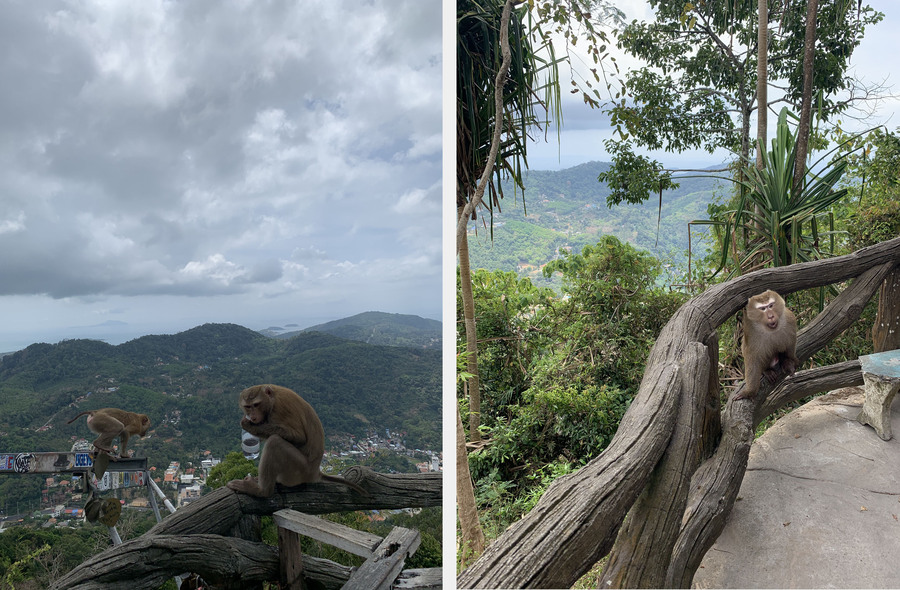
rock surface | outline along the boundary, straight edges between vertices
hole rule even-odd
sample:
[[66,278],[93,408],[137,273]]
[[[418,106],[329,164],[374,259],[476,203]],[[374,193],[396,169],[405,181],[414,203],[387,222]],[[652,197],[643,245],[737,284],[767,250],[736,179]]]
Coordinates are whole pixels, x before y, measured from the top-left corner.
[[[822,396],[780,419],[752,444],[746,475],[724,531],[704,559],[694,578],[695,588],[900,588],[900,441],[896,438],[883,442],[872,428],[856,421],[863,402],[862,388],[848,388]],[[893,404],[891,417],[893,432],[900,433],[900,395]]]

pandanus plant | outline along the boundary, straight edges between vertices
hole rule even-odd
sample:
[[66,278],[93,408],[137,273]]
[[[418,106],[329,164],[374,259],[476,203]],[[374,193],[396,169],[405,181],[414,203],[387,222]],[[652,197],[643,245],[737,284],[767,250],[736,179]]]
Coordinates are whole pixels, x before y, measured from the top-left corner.
[[[829,208],[848,193],[846,188],[835,188],[847,168],[846,153],[825,163],[843,144],[826,153],[809,167],[803,180],[796,189],[793,185],[794,164],[797,154],[796,136],[788,124],[789,111],[785,108],[779,114],[775,137],[771,143],[771,150],[766,150],[761,141],[757,147],[764,155],[764,166],[758,169],[749,162],[744,163],[744,180],[732,180],[742,187],[737,209],[723,212],[717,219],[694,221],[693,224],[713,225],[720,234],[723,250],[717,273],[726,266],[730,254],[734,264],[733,274],[740,274],[766,265],[770,259],[775,267],[817,259],[834,252],[834,218]],[[737,253],[737,231],[744,231],[747,246],[742,253]],[[828,239],[828,250],[823,247],[823,239]]]

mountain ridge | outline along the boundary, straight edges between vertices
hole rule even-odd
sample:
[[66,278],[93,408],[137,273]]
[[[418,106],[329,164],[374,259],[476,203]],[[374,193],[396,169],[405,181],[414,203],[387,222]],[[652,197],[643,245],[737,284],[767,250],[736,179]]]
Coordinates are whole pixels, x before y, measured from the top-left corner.
[[327,322],[299,330],[281,332],[277,332],[270,328],[260,333],[276,338],[290,338],[302,333],[314,331],[327,333],[344,338],[375,344],[394,346],[420,346],[424,348],[441,347],[442,324],[438,321],[414,315],[373,311],[367,311],[353,316]]
[[[63,419],[82,410],[113,406],[149,414],[155,426],[179,418],[177,445],[186,448],[208,448],[222,455],[239,440],[237,393],[250,385],[272,382],[292,388],[314,405],[328,433],[345,433],[363,437],[371,428],[404,431],[417,447],[440,448],[441,354],[439,348],[420,348],[369,344],[321,332],[306,332],[289,339],[275,339],[235,324],[204,324],[177,334],[144,336],[115,346],[97,340],[65,340],[56,344],[36,343],[0,359],[0,433],[28,442],[21,448],[52,451],[66,446],[60,436],[72,430]],[[53,430],[36,433],[49,423]]]

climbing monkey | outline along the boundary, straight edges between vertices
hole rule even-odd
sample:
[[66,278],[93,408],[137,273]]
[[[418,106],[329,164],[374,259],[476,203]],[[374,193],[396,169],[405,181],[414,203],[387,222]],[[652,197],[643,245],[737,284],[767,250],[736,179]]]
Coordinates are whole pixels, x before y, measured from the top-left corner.
[[121,447],[119,451],[119,457],[126,456],[127,446],[130,436],[137,435],[143,439],[150,425],[150,421],[147,415],[130,412],[114,408],[106,408],[81,412],[67,423],[70,424],[83,415],[87,415],[87,425],[91,431],[99,435],[97,439],[92,443],[96,449],[112,455],[112,443],[115,438],[119,437],[121,441]]
[[320,464],[324,454],[324,431],[318,416],[310,404],[292,390],[281,386],[265,384],[247,388],[239,395],[239,405],[244,415],[241,423],[242,429],[266,441],[260,459],[258,480],[249,476],[242,480],[233,480],[227,483],[228,487],[236,491],[259,497],[269,497],[273,495],[276,482],[289,487],[309,482],[327,481],[347,485],[363,495],[370,495],[359,486],[342,478],[325,475],[320,470]]
[[744,311],[743,322],[743,339],[741,348],[744,360],[745,386],[742,392],[735,396],[735,399],[754,398],[759,388],[761,376],[765,375],[773,383],[778,374],[777,367],[788,375],[793,375],[800,363],[795,351],[796,347],[797,323],[794,314],[786,308],[783,298],[773,290],[768,290],[760,294],[750,297]]

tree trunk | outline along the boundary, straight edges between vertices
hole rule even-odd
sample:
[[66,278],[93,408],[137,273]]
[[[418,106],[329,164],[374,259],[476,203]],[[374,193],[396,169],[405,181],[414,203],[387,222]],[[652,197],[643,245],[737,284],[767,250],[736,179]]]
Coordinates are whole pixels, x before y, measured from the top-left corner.
[[804,48],[803,71],[803,86],[800,118],[798,127],[796,155],[793,182],[793,193],[798,193],[801,189],[806,171],[805,163],[807,158],[811,121],[811,108],[813,88],[813,81],[815,50],[815,30],[818,0],[808,0]]
[[872,331],[874,347],[874,353],[893,350],[900,348],[900,267],[893,270],[887,277],[881,287],[876,318]]
[[[502,60],[495,79],[494,96],[494,130],[489,153],[475,193],[462,208],[457,207],[457,221],[456,244],[462,282],[469,281],[469,289],[471,292],[471,273],[469,267],[467,240],[467,226],[468,220],[482,201],[486,189],[499,153],[503,123],[503,90],[506,82],[511,61],[511,54],[509,44],[509,24],[512,7],[518,0],[506,0],[501,16],[500,29],[500,39]],[[466,302],[464,297],[464,314],[466,318],[467,349],[470,353],[469,363],[473,362],[477,354],[477,338],[475,334],[474,313],[474,303],[470,295],[471,315],[466,312]],[[481,440],[477,428],[480,424],[480,394],[477,381],[475,391],[469,390],[470,397],[475,396],[475,402],[470,401],[470,435],[473,440]],[[477,359],[473,371],[469,371],[477,377]],[[465,263],[465,272],[462,271]]]
[[758,120],[757,129],[757,143],[756,166],[758,170],[764,168],[764,156],[767,140],[767,83],[768,19],[767,0],[758,0],[758,53],[757,76],[757,116]]
[[[479,429],[480,425],[481,407],[480,382],[478,372],[477,345],[477,334],[475,318],[474,299],[472,287],[467,236],[465,232],[458,240],[458,265],[460,280],[460,290],[463,307],[463,311],[466,340],[466,355],[467,372],[471,375],[465,382],[469,404],[469,436],[472,441],[477,441],[481,440]],[[466,215],[464,207],[457,212],[459,216]]]
[[457,507],[460,526],[460,536],[459,559],[461,567],[465,567],[484,551],[485,539],[478,517],[474,496],[474,489],[468,464],[468,460],[465,443],[465,434],[457,405],[456,452],[456,475]]
[[[467,370],[473,375],[467,382],[470,405],[470,435],[473,441],[480,440],[480,391],[477,366],[477,341],[468,251],[467,232],[468,221],[482,200],[499,153],[503,121],[503,92],[511,61],[509,42],[509,23],[514,0],[506,0],[501,16],[500,37],[502,60],[495,79],[494,98],[494,131],[487,160],[474,195],[462,207],[458,206],[462,201],[458,190],[456,241],[464,313],[467,348]],[[470,549],[481,553],[485,540],[478,521],[465,446],[465,438],[457,405],[458,426],[457,431],[457,500],[460,504],[460,518],[466,517],[463,543],[471,543]]]

